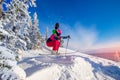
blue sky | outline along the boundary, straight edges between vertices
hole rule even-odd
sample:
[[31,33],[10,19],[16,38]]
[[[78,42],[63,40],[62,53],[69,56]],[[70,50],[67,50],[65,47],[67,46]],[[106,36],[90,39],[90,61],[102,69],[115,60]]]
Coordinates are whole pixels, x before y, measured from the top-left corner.
[[[85,47],[86,49],[96,45],[105,44],[103,45],[112,44],[118,42],[120,42],[120,4],[120,0],[36,0],[37,7],[35,8],[30,8],[29,10],[31,13],[32,16],[34,12],[37,12],[39,21],[39,27],[40,31],[44,36],[45,34],[45,30],[47,26],[49,29],[49,35],[51,34],[51,30],[54,28],[54,24],[57,22],[61,23],[60,24],[60,27],[63,33],[63,35],[71,35],[71,39],[70,41],[71,43],[69,44],[71,47],[76,47],[77,49]],[[73,45],[74,43],[74,46]],[[77,45],[79,46],[76,46]]]
[[[57,22],[59,22],[62,30],[64,35],[70,34],[72,38],[71,41],[74,40],[72,41],[78,42],[75,44],[81,43],[85,43],[80,45],[85,45],[89,46],[94,44],[98,44],[102,43],[104,44],[108,42],[110,43],[113,42],[119,42],[120,38],[120,0],[36,0],[37,6],[37,8],[33,8],[29,10],[35,12],[36,11],[38,14],[39,20],[39,24],[40,30],[43,35],[45,34],[45,28],[48,27],[50,32],[48,33],[51,34],[51,30],[54,28],[54,24]],[[90,45],[89,45],[86,44],[90,41],[91,42]],[[83,39],[83,40],[81,39],[82,37]],[[78,40],[75,40],[76,39]]]
[[[43,27],[42,24],[43,23],[50,25],[55,23],[56,22],[64,23],[65,24],[69,24],[74,30],[74,27],[73,27],[76,22],[78,22],[87,27],[92,26],[90,25],[95,25],[98,31],[100,31],[102,36],[102,32],[104,35],[105,36],[106,33],[106,37],[110,35],[111,36],[112,36],[111,33],[115,36],[117,36],[120,31],[119,27],[120,25],[120,1],[118,0],[36,0],[37,4],[37,8],[35,9],[38,14],[40,23],[41,23],[40,26]],[[112,29],[112,33],[111,31]],[[116,31],[113,31],[114,30]]]

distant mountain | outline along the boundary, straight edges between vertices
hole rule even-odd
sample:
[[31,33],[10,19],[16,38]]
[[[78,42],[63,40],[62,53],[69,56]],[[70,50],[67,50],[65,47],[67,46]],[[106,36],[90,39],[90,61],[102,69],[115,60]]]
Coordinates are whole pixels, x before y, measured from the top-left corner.
[[97,49],[86,51],[86,53],[92,55],[103,58],[115,61],[119,62],[120,60],[120,47],[106,47],[108,48],[103,48]]

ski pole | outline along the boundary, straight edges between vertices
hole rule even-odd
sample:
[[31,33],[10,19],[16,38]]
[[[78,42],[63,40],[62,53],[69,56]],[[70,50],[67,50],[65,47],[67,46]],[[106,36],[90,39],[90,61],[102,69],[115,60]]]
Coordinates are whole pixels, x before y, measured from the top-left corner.
[[66,50],[65,51],[65,56],[66,56],[68,45],[69,41],[69,37],[67,40]]

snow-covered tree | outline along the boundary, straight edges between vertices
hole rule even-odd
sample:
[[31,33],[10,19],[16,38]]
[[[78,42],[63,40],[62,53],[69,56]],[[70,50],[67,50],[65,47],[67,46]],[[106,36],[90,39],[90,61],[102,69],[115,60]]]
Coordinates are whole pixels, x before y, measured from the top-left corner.
[[[31,17],[29,14],[30,12],[28,10],[30,6],[33,7],[33,6],[36,7],[35,0],[11,0],[11,2],[10,3],[6,3],[4,0],[0,0],[0,33],[0,80],[3,80],[4,77],[4,80],[20,80],[19,78],[13,71],[14,67],[18,64],[16,64],[19,57],[19,50],[23,50],[32,49],[36,47],[40,47],[40,43],[41,44],[43,40],[38,28],[39,25],[38,24],[37,14],[35,12],[34,16],[34,20],[32,22]],[[6,11],[2,11],[2,7],[1,4],[5,4],[7,8],[7,10]],[[2,13],[2,17],[1,15]]]
[[[22,48],[25,49],[26,49],[25,46],[27,46],[28,49],[32,49],[35,45],[33,44],[36,44],[39,42],[35,39],[38,39],[34,37],[36,36],[36,35],[41,36],[37,28],[35,29],[35,26],[39,27],[38,26],[37,16],[33,18],[35,19],[32,25],[31,15],[30,17],[29,12],[30,14],[29,10],[28,12],[29,6],[33,6],[36,7],[35,0],[13,0],[9,3],[11,4],[6,4],[7,10],[4,14],[6,15],[2,18],[4,19],[3,22],[7,24],[4,24],[4,29],[10,33],[11,35],[12,33],[13,39],[15,38],[16,41],[12,40],[11,42],[9,37],[7,40],[7,42],[12,43],[9,45],[14,44],[14,46],[19,45],[17,44],[21,44]],[[26,45],[23,43],[24,41],[28,44]],[[18,36],[21,40],[18,41],[18,38],[17,38]],[[31,36],[35,38],[32,39],[31,40]],[[33,28],[33,26],[35,30],[32,30]],[[35,35],[33,33],[37,33]],[[33,42],[35,43],[32,43],[31,45],[31,42]],[[33,40],[33,39],[35,40],[34,42]],[[34,31],[37,30],[36,32]],[[16,37],[14,36],[17,36],[17,37]],[[36,41],[37,41],[36,43],[35,42]],[[32,36],[31,34],[32,33]]]
[[4,20],[5,22],[6,20],[7,24],[5,27],[6,30],[15,32],[15,34],[18,34],[22,32],[22,30],[28,26],[30,26],[32,22],[31,21],[31,17],[29,16],[28,7],[29,9],[28,4],[25,4],[27,3],[23,1],[25,0],[13,0],[9,3],[11,4],[6,4],[7,10],[5,13]]
[[32,43],[32,48],[35,49],[40,48],[41,43],[42,45],[43,40],[42,36],[39,31],[39,27],[38,29],[39,25],[37,17],[37,13],[34,13],[34,18],[33,25],[31,27],[30,32],[30,36],[29,36]]
[[0,19],[1,19],[3,14],[2,7],[2,2],[5,0],[0,0]]
[[45,40],[49,39],[48,38],[48,27],[46,27],[46,35]]
[[10,34],[5,30],[4,29],[1,20],[0,22],[0,80],[20,80],[19,76],[12,70],[16,67],[17,67],[17,61],[19,57],[18,53],[15,48],[14,46],[14,42],[12,45],[12,42],[16,41],[15,38],[16,40],[15,36],[13,36]]
[[15,53],[12,51],[4,47],[0,46],[0,80],[19,80],[19,78],[12,70],[17,64],[17,62],[15,58]]
[[[36,7],[35,0],[11,0],[13,1],[9,3],[11,4],[7,4],[8,11],[5,14],[5,18],[4,16],[5,20],[6,18],[7,24],[5,24],[5,30],[6,30],[11,33],[12,32],[16,35],[23,40],[25,40],[21,42],[25,42],[24,41],[28,44],[26,45],[27,47],[27,49],[31,49],[35,47],[35,46],[39,46],[41,42],[43,39],[41,37],[40,32],[39,34],[38,23],[37,15],[35,12],[34,16],[34,20],[32,23],[31,16],[29,14],[29,10],[28,12],[29,6],[33,6]],[[23,44],[22,46],[24,46]]]

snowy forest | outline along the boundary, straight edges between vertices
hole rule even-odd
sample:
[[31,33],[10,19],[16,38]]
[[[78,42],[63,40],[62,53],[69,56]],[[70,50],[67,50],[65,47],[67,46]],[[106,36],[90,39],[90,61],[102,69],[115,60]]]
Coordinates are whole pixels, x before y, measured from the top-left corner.
[[[19,61],[21,57],[20,56],[22,52],[23,51],[35,49],[40,49],[42,44],[44,41],[43,37],[42,36],[39,31],[39,25],[37,17],[37,13],[35,12],[33,16],[33,19],[31,18],[30,13],[28,10],[30,7],[36,7],[35,0],[11,0],[9,4],[6,0],[0,0],[0,80],[20,80],[18,76],[16,74],[14,70],[17,66],[17,61]],[[4,9],[2,5],[5,5],[7,9],[5,12]]]

